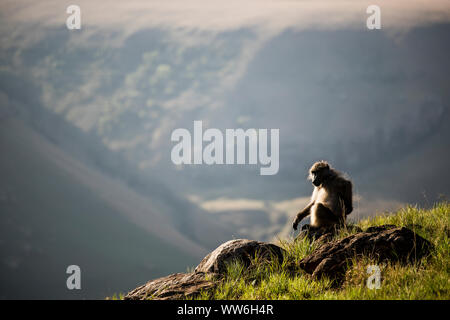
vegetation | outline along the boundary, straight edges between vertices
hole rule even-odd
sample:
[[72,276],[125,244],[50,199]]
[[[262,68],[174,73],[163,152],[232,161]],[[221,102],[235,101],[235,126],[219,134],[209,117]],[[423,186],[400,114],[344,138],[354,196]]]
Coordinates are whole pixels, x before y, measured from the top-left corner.
[[[381,271],[381,287],[377,289],[369,289],[366,283],[368,278],[367,267],[376,263],[369,257],[355,260],[352,267],[348,269],[343,283],[337,287],[331,279],[316,280],[297,267],[300,260],[314,250],[319,245],[306,239],[299,241],[292,241],[279,240],[279,245],[287,251],[283,263],[263,261],[255,257],[251,268],[245,268],[240,262],[235,262],[229,265],[225,276],[213,292],[204,292],[196,299],[446,299],[450,299],[450,280],[449,276],[450,266],[449,252],[450,216],[450,203],[442,202],[427,210],[409,206],[395,213],[376,216],[356,223],[363,230],[370,226],[390,224],[407,227],[431,242],[434,246],[431,255],[418,261],[411,265],[403,265],[399,263],[389,263],[378,264]],[[349,235],[353,232],[348,229],[341,232],[334,238],[338,239]]]

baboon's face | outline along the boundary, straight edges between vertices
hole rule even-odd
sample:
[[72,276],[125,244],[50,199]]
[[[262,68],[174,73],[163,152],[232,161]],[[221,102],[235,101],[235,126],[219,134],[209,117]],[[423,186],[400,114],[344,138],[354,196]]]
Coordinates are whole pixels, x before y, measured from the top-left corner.
[[320,186],[320,185],[323,181],[323,170],[320,170],[316,171],[311,171],[311,179],[314,186]]
[[317,187],[321,185],[329,175],[329,166],[321,163],[320,164],[316,164],[311,168],[310,173],[310,177],[309,177],[313,184],[313,185]]

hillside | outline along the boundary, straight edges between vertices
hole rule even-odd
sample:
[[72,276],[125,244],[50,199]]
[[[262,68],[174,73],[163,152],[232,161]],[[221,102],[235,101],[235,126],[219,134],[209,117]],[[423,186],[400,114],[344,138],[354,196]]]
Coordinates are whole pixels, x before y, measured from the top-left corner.
[[[47,142],[38,134],[16,122],[3,122],[0,128],[0,144],[8,149],[8,157],[0,157],[0,170],[2,177],[0,184],[1,197],[0,202],[0,244],[2,261],[0,265],[1,283],[0,298],[29,298],[33,299],[54,298],[98,298],[119,286],[124,288],[140,282],[143,274],[161,275],[168,267],[175,271],[180,269],[173,266],[180,265],[181,270],[195,261],[195,257],[182,247],[178,247],[163,239],[146,228],[133,223],[113,201],[88,188],[81,178],[94,180],[92,172]],[[78,264],[82,269],[83,285],[81,292],[69,291],[65,286],[66,277],[65,270],[71,264]],[[97,187],[109,190],[111,196],[117,198],[120,194],[111,191],[114,186],[106,180],[96,178]],[[150,262],[147,255],[152,252],[170,252],[170,255],[154,254]],[[127,202],[127,195],[122,195],[118,199]]]
[[[244,268],[239,262],[229,265],[223,281],[211,292],[204,292],[196,299],[446,299],[450,299],[450,258],[449,254],[450,216],[450,203],[442,202],[427,211],[416,207],[406,207],[395,213],[389,213],[361,221],[357,225],[363,229],[368,227],[389,224],[407,227],[432,243],[434,247],[429,256],[418,261],[412,265],[403,265],[399,263],[389,263],[379,264],[381,271],[381,289],[367,289],[366,283],[368,276],[366,272],[368,265],[375,264],[370,257],[354,261],[353,266],[346,271],[344,283],[336,288],[330,279],[314,280],[298,267],[293,276],[288,266],[297,263],[303,258],[317,248],[317,244],[305,239],[297,242],[281,240],[279,245],[287,251],[284,261],[281,265],[277,263],[262,264],[255,260],[253,268]],[[352,234],[348,231],[342,231],[334,238],[338,239]]]
[[[5,152],[0,159],[0,250],[1,254],[0,273],[0,298],[31,299],[65,299],[98,298],[113,293],[119,288],[124,290],[146,280],[148,276],[155,277],[171,272],[184,271],[218,243],[232,235],[216,224],[208,221],[201,210],[191,205],[148,177],[141,177],[147,183],[142,183],[134,172],[119,161],[118,157],[78,130],[73,129],[55,116],[40,110],[38,115],[32,113],[30,118],[13,116],[0,119],[0,145]],[[68,291],[65,285],[67,276],[65,270],[71,264],[80,265],[82,272],[82,291]],[[197,234],[202,234],[206,237],[197,242]],[[198,221],[204,221],[199,227]]]

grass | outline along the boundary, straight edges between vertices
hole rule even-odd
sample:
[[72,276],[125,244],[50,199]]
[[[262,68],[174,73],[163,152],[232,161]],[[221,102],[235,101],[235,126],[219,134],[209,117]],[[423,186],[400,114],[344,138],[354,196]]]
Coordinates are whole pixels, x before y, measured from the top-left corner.
[[[228,265],[227,272],[214,291],[202,293],[195,299],[318,299],[450,299],[450,280],[449,276],[450,268],[449,250],[450,218],[450,202],[441,202],[426,210],[411,206],[402,209],[395,213],[379,215],[359,222],[355,224],[363,230],[370,226],[389,224],[407,227],[431,242],[434,246],[431,255],[418,261],[411,265],[404,265],[397,263],[388,263],[378,264],[381,272],[381,285],[379,289],[369,289],[366,283],[370,274],[367,274],[367,266],[376,264],[370,257],[354,260],[352,267],[347,270],[343,284],[337,287],[331,279],[315,280],[298,267],[298,262],[316,248],[317,244],[306,239],[301,241],[279,240],[279,245],[284,248],[286,252],[283,263],[263,261],[255,257],[251,268],[244,268],[243,264],[238,261]],[[342,230],[335,238],[343,238],[353,232],[349,230]]]
[[110,297],[106,297],[105,301],[106,300],[124,300],[124,298],[126,294],[124,293],[120,293],[118,294],[114,294]]

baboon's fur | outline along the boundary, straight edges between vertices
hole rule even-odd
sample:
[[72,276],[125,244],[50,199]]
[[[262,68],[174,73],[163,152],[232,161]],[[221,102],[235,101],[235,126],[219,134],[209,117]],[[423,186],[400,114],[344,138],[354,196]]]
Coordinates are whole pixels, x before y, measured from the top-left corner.
[[325,161],[315,162],[309,171],[309,179],[313,182],[314,188],[310,203],[301,211],[297,215],[293,223],[293,227],[296,231],[299,222],[304,218],[311,214],[311,226],[316,228],[329,227],[333,225],[337,225],[344,224],[347,215],[351,213],[353,209],[352,202],[352,183],[343,177],[341,173],[334,169]]

